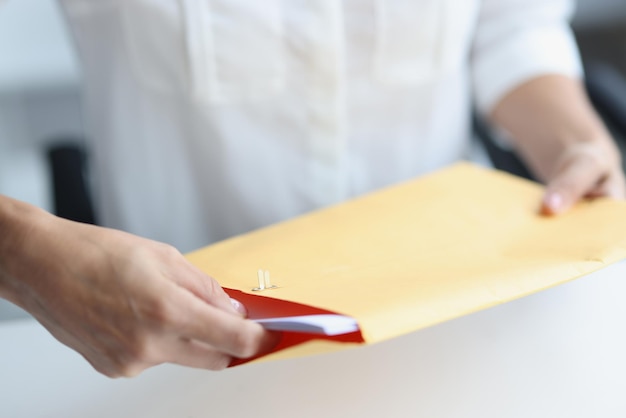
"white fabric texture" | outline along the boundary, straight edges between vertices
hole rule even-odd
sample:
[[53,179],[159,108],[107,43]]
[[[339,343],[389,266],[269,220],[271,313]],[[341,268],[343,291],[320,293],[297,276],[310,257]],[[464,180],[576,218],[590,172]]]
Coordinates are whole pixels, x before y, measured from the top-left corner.
[[567,25],[567,19],[573,14],[573,3],[568,0],[554,0],[550,1],[534,0],[487,0],[483,2],[475,37],[473,51],[473,77],[476,103],[480,112],[488,113],[493,107],[507,92],[527,80],[544,74],[561,74],[576,78],[582,77],[582,69],[573,36]]
[[473,99],[485,113],[509,90],[530,78],[549,72],[578,76],[581,69],[566,21],[572,6],[563,0],[157,0],[61,0],[82,58],[86,88],[86,107],[96,179],[97,204],[103,224],[173,244],[185,251],[429,172],[470,155],[470,115]]

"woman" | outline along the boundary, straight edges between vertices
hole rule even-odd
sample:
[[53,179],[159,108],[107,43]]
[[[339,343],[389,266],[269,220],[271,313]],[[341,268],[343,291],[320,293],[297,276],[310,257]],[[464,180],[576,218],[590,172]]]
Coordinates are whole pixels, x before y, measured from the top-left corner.
[[475,0],[460,2],[449,0],[266,0],[132,0],[61,0],[83,61],[86,89],[86,108],[97,178],[97,203],[105,225],[144,237],[65,221],[10,198],[0,198],[0,295],[27,309],[61,341],[80,352],[99,371],[110,376],[133,375],[162,361],[212,369],[224,368],[233,357],[248,357],[271,346],[275,337],[241,316],[216,282],[190,266],[173,246],[185,251],[436,169],[470,155],[470,110],[473,105],[503,131],[547,188],[541,211],[558,215],[584,196],[624,197],[624,180],[615,146],[588,102],[580,81],[580,65],[567,21],[572,5],[566,0]]

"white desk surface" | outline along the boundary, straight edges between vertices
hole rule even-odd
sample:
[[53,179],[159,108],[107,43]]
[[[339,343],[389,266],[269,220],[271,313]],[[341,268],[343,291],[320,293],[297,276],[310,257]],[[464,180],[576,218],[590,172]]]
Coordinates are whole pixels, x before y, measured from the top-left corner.
[[154,368],[133,379],[110,380],[95,373],[80,356],[56,342],[42,327],[30,320],[7,321],[0,324],[0,417],[59,417],[152,417],[312,417],[553,418],[626,417],[626,326],[626,261],[576,281],[541,293],[381,344],[321,356],[245,366],[218,373],[167,365]]

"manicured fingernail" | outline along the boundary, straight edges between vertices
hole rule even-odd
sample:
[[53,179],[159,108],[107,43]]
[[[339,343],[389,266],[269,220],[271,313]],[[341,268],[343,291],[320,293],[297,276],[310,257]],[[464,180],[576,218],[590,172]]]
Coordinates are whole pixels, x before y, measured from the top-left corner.
[[551,192],[546,195],[544,199],[544,204],[554,213],[558,213],[562,211],[563,207],[563,200],[561,195],[557,193]]
[[243,304],[237,300],[232,298],[230,300],[231,304],[236,311],[240,314],[245,317],[247,316],[247,310]]

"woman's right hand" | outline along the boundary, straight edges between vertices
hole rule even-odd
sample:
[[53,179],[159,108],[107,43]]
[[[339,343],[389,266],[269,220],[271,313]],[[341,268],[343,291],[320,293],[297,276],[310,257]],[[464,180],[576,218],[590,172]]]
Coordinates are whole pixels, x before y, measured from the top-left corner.
[[132,376],[151,366],[167,362],[193,367],[217,370],[227,367],[233,357],[247,358],[272,348],[278,338],[257,324],[244,318],[217,282],[194,267],[175,249],[167,245],[114,230],[63,220],[24,203],[0,196],[0,294],[28,311],[60,341],[83,355],[96,370],[110,377]]

